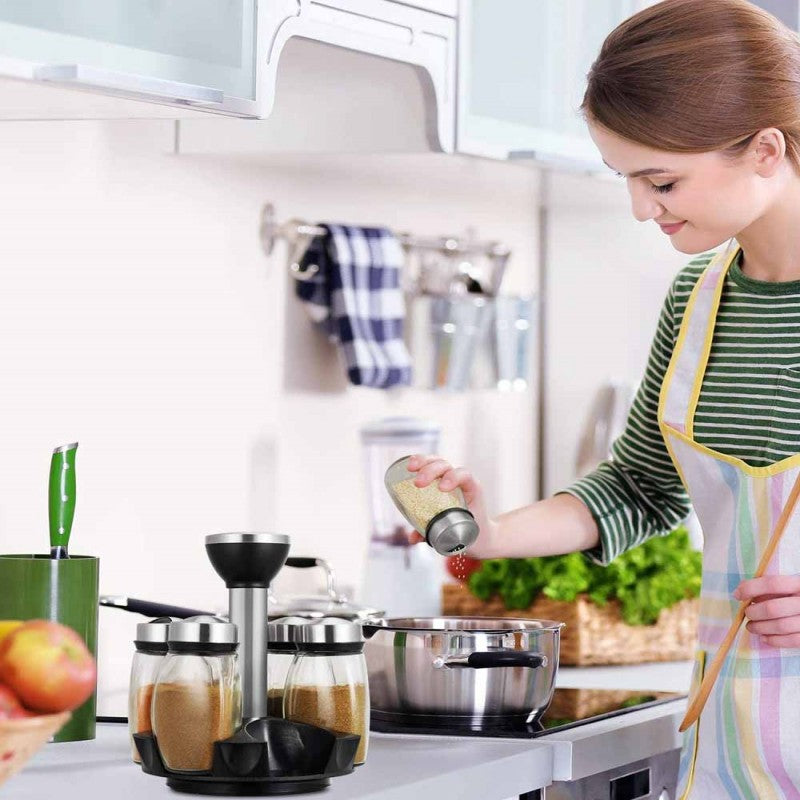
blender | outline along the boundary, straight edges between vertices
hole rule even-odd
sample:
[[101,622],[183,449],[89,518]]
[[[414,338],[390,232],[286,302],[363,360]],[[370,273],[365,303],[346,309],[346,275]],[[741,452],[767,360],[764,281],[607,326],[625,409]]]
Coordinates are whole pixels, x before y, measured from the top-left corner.
[[443,559],[429,546],[417,543],[414,528],[397,508],[385,488],[384,478],[387,468],[398,459],[411,453],[432,454],[438,451],[441,426],[429,420],[407,417],[391,417],[369,423],[360,430],[364,455],[371,530],[361,600],[365,604],[384,610],[387,616],[434,616],[439,614],[441,602],[440,594],[445,575]]

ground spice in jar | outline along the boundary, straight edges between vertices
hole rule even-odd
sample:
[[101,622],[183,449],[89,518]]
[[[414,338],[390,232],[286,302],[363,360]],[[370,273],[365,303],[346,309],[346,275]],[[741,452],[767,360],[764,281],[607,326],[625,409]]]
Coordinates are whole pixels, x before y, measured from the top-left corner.
[[284,691],[281,689],[269,689],[267,695],[267,715],[274,717],[283,717],[283,707]]
[[344,733],[358,734],[361,738],[354,760],[355,765],[364,764],[366,757],[368,738],[368,712],[366,688],[364,684],[340,684],[331,686],[292,686],[287,698],[286,717],[294,721],[302,722]]
[[162,759],[169,769],[185,771],[207,771],[211,769],[213,757],[213,742],[231,737],[235,731],[234,697],[231,688],[222,689],[216,685],[196,683],[165,683],[156,685],[153,697],[152,715],[153,729]]
[[392,490],[408,516],[417,529],[424,532],[429,522],[438,514],[449,509],[463,507],[461,497],[455,492],[443,492],[438,487],[439,481],[435,481],[424,488],[419,488],[414,484],[415,478],[409,478],[393,485]]
[[[136,698],[136,706],[135,733],[144,733],[152,731],[151,708],[154,686],[154,684],[149,684],[139,687]],[[141,758],[134,742],[132,745],[132,751],[133,760],[137,763],[141,763]]]

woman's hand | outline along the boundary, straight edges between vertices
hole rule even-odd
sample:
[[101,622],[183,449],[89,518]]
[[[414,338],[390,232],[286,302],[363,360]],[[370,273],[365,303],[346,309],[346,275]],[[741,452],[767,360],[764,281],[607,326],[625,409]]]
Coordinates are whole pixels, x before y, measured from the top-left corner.
[[408,463],[408,471],[418,473],[415,483],[419,488],[423,488],[438,479],[440,490],[447,492],[459,487],[462,491],[468,508],[474,516],[479,528],[478,540],[466,551],[469,556],[476,558],[489,558],[496,528],[496,524],[488,518],[482,487],[472,474],[464,468],[455,468],[448,462],[439,456],[423,455],[414,455]]
[[760,635],[766,644],[776,647],[800,648],[800,575],[770,575],[763,577],[742,581],[734,593],[734,597],[741,601],[753,600],[745,611],[748,621],[746,626],[749,632]]

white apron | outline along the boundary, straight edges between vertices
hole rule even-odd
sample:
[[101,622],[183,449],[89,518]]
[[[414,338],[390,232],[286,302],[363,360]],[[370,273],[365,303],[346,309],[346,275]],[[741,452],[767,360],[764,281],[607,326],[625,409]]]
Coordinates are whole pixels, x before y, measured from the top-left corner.
[[[719,453],[696,442],[693,433],[694,416],[711,347],[717,313],[725,277],[739,250],[735,243],[709,264],[690,296],[674,352],[660,393],[659,423],[664,439],[701,523],[704,536],[703,574],[697,652],[691,692],[694,696],[706,665],[710,663],[740,605],[732,595],[741,580],[752,577],[800,469],[800,454],[764,467],[750,467],[738,458]],[[742,627],[725,661],[699,722],[685,732],[677,797],[683,800],[800,800],[800,649],[772,648]],[[800,574],[800,503],[792,513],[777,550],[765,574]]]

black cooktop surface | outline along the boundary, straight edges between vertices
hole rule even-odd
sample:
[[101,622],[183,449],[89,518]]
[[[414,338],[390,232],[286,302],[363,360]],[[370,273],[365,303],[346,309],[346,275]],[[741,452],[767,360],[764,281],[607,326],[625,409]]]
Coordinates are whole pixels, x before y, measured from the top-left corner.
[[512,738],[536,738],[578,727],[589,723],[624,715],[632,711],[663,704],[685,696],[679,693],[610,690],[556,689],[552,703],[541,719],[531,722],[519,717],[469,717],[441,714],[385,713],[372,708],[370,715],[370,730],[385,733]]

